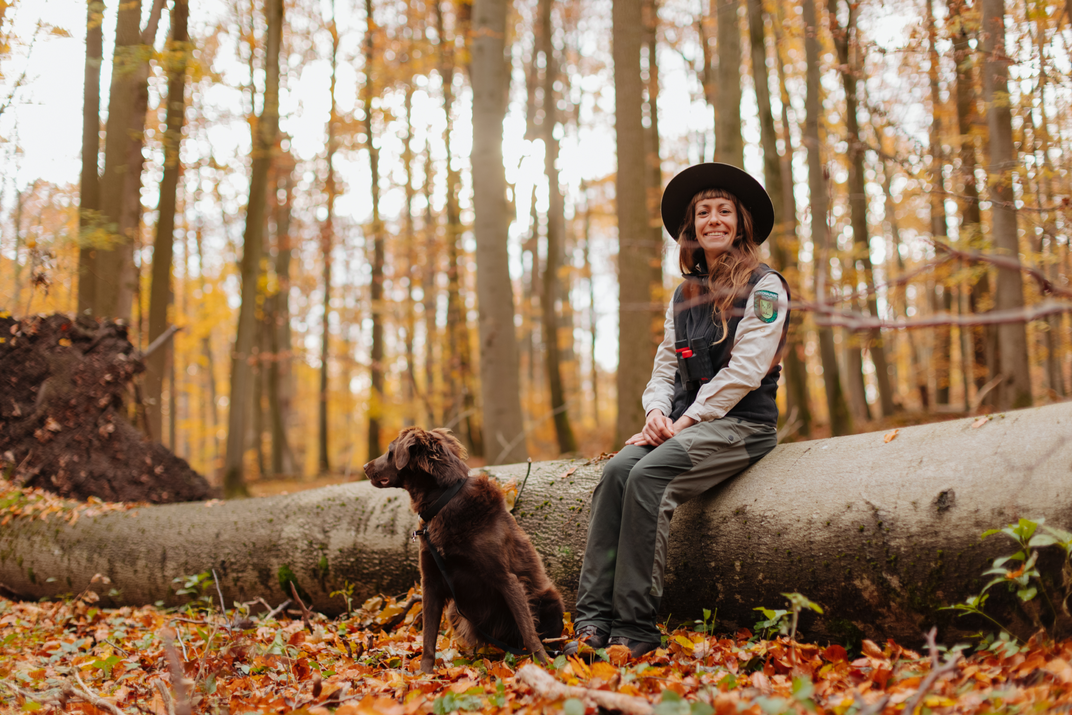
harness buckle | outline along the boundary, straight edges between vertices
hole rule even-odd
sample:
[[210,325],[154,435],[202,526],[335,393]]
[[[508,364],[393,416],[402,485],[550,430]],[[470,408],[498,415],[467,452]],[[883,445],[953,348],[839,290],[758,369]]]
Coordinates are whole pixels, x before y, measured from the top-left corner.
[[426,529],[420,529],[415,531],[411,532],[411,541],[417,541],[419,537],[426,535]]

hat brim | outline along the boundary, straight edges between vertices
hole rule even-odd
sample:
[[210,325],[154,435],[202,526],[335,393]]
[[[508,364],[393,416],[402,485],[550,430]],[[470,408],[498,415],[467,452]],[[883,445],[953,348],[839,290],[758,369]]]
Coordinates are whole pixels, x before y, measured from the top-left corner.
[[687,168],[676,175],[668,184],[663,194],[661,205],[661,213],[664,227],[674,240],[678,241],[688,204],[696,194],[706,189],[719,188],[734,194],[749,211],[753,219],[753,241],[757,244],[764,243],[774,228],[774,209],[772,201],[763,186],[753,177],[741,169],[725,163],[702,163]]

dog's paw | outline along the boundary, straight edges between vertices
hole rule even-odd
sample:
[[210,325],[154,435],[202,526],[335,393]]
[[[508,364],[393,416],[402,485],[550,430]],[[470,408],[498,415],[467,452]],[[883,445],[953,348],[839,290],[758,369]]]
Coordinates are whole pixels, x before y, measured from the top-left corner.
[[538,661],[543,664],[546,664],[551,661],[545,649],[541,647],[533,653]]
[[420,667],[420,671],[426,674],[430,674],[434,673],[435,669],[435,663],[434,658],[422,658]]

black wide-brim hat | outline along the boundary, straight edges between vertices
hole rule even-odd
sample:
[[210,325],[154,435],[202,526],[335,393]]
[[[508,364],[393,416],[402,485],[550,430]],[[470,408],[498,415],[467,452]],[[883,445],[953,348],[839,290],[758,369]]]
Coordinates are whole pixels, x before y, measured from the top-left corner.
[[702,163],[687,168],[676,175],[668,184],[663,194],[661,206],[661,213],[664,226],[674,240],[678,241],[688,204],[696,194],[704,190],[714,188],[723,189],[735,195],[751,214],[753,219],[753,240],[757,245],[763,243],[774,229],[774,209],[772,201],[763,186],[753,177],[741,169],[725,163]]

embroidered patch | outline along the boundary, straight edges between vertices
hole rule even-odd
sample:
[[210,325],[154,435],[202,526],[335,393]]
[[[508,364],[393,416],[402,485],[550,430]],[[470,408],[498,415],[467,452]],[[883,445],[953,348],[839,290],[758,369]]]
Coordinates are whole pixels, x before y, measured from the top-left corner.
[[779,296],[776,292],[764,290],[757,290],[754,294],[754,310],[757,317],[764,323],[772,323],[777,319],[778,315],[776,307],[776,302]]

